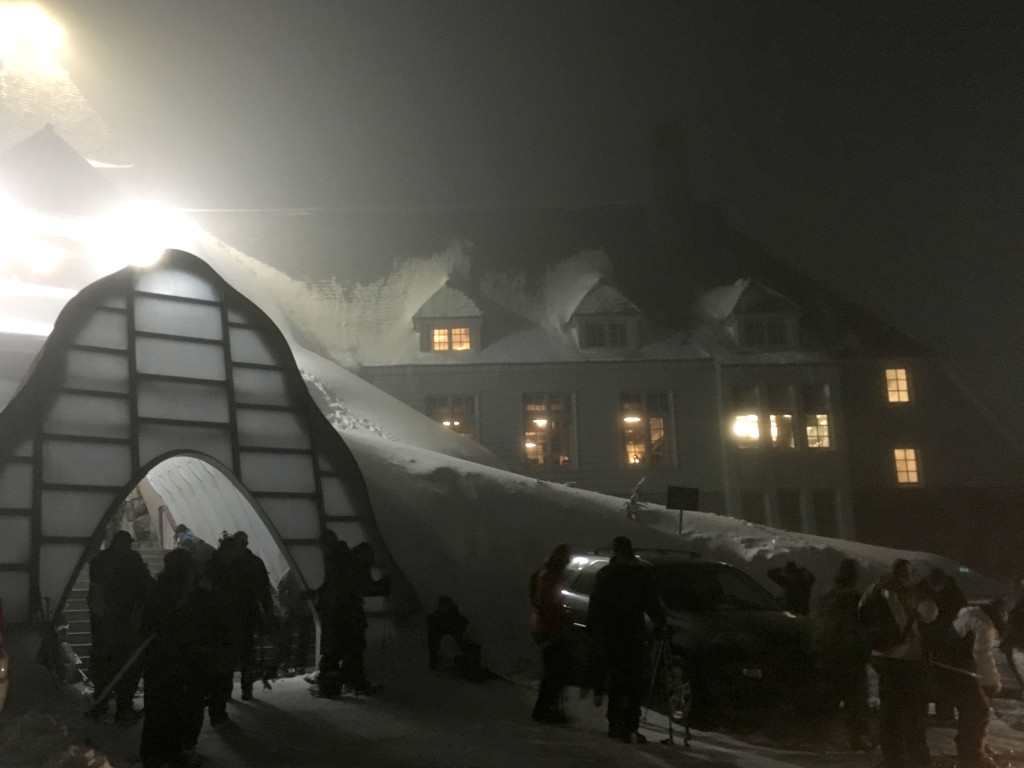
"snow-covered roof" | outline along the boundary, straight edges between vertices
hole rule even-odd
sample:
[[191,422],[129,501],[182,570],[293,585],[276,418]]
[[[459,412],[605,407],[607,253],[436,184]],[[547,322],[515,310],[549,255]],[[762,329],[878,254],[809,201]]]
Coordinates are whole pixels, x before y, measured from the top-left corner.
[[442,318],[457,318],[478,317],[483,314],[478,306],[462,291],[446,283],[432,295],[415,313],[412,317],[425,319]]
[[572,316],[585,315],[599,315],[622,314],[641,315],[641,311],[636,305],[620,292],[606,283],[601,281],[588,292],[575,308]]

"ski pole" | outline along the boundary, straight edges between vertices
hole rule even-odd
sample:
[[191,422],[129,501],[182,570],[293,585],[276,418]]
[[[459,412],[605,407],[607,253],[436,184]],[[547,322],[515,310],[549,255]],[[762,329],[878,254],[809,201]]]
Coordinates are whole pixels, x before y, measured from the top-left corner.
[[659,640],[657,648],[655,652],[654,661],[650,685],[649,685],[643,717],[645,723],[647,720],[647,714],[650,708],[652,698],[653,698],[657,674],[664,648],[664,641]]
[[155,637],[155,632],[144,640],[135,650],[129,658],[102,690],[99,694],[94,694],[94,700],[98,702],[102,702],[120,680],[134,664]]

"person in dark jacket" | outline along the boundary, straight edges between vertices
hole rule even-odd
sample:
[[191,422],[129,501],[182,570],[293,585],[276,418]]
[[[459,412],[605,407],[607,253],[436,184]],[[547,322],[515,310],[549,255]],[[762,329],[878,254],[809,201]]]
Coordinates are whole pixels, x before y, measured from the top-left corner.
[[[933,656],[940,644],[946,641],[952,629],[953,622],[961,608],[967,605],[966,597],[954,580],[941,567],[935,567],[929,573],[928,577],[920,582],[916,588],[920,599],[930,599],[935,603],[937,610],[936,620],[922,627],[922,638],[927,652]],[[953,698],[953,689],[956,684],[951,671],[940,666],[932,665],[929,670],[931,697],[935,704],[935,716],[940,723],[951,725],[955,722]]]
[[878,688],[880,703],[880,724],[879,739],[883,760],[883,768],[915,768],[931,764],[925,733],[925,722],[927,715],[927,664],[924,653],[921,626],[934,620],[937,610],[932,601],[920,599],[913,587],[910,563],[903,558],[893,561],[890,572],[869,587],[861,599],[858,609],[859,620],[872,648],[872,663],[878,675]]
[[274,613],[273,592],[267,569],[263,561],[248,548],[248,534],[242,530],[234,534],[240,550],[236,565],[240,572],[245,585],[245,593],[240,625],[238,629],[239,664],[241,687],[241,698],[247,701],[253,699],[253,685],[257,676],[255,666],[257,635],[264,629],[265,621],[277,619]]
[[321,548],[323,557],[324,579],[319,588],[303,594],[307,598],[315,598],[315,605],[321,624],[321,655],[317,680],[318,692],[321,697],[335,698],[341,695],[343,678],[340,666],[348,646],[352,618],[359,609],[356,605],[359,593],[359,568],[354,555],[346,542],[339,539],[333,531],[326,529],[321,536]]
[[808,615],[810,607],[810,595],[815,579],[814,574],[807,569],[799,566],[793,561],[788,561],[783,568],[773,568],[767,571],[768,578],[783,588],[782,601],[785,609],[797,615]]
[[303,597],[304,592],[298,573],[290,569],[282,576],[277,588],[280,621],[278,647],[279,673],[285,675],[304,672],[313,643],[315,628],[312,609],[308,600]]
[[651,570],[635,556],[630,539],[620,535],[613,540],[613,555],[608,565],[598,571],[590,598],[587,621],[588,629],[600,643],[603,649],[608,678],[607,699],[607,717],[609,724],[609,736],[630,743],[641,743],[647,740],[638,731],[643,692],[644,655],[647,638],[644,614],[654,623],[656,635],[664,636],[666,617]]
[[225,706],[231,698],[234,671],[243,652],[249,585],[244,572],[238,564],[244,550],[238,539],[233,536],[225,534],[219,543],[218,549],[211,561],[208,576],[210,583],[211,622],[216,626],[216,645],[214,649],[208,703],[210,724],[217,727],[230,723]]
[[[140,644],[139,624],[144,601],[153,584],[153,580],[140,554],[131,548],[133,539],[127,531],[118,531],[112,538],[110,546],[96,555],[89,563],[89,589],[87,599],[90,612],[92,639],[90,658],[90,675],[95,687],[94,696],[101,692],[130,658]],[[141,665],[136,664],[117,681],[111,693],[95,703],[88,715],[96,720],[106,713],[111,694],[116,702],[116,719],[125,723],[142,717],[142,710],[134,709],[133,698],[141,676]]]
[[208,691],[211,632],[209,617],[204,610],[202,593],[195,588],[193,559],[186,549],[174,549],[164,556],[164,568],[148,598],[143,612],[142,631],[150,639],[145,656],[145,715],[140,744],[140,754],[144,768],[163,768],[168,765],[197,766],[201,761],[195,750],[203,720],[203,709]]
[[872,746],[868,737],[868,684],[867,665],[870,649],[858,619],[858,606],[861,594],[857,585],[859,568],[856,560],[846,559],[841,563],[832,588],[818,600],[812,638],[815,659],[828,695],[829,708],[834,712],[842,702],[848,738],[852,749],[867,750]]
[[352,551],[356,571],[355,592],[350,601],[351,611],[344,628],[343,652],[341,662],[342,683],[355,693],[370,694],[379,687],[370,683],[365,676],[365,663],[366,635],[368,624],[365,613],[365,597],[386,596],[390,589],[390,578],[385,575],[378,579],[374,578],[373,572],[377,565],[373,548],[368,542],[362,542],[354,547]]
[[554,548],[547,559],[531,578],[531,601],[533,608],[530,620],[530,629],[536,643],[542,647],[542,658],[543,668],[538,695],[532,714],[533,719],[539,722],[557,724],[565,723],[568,719],[563,710],[563,693],[571,678],[571,656],[568,636],[570,625],[568,612],[561,599],[560,590],[570,558],[569,544],[560,544]]

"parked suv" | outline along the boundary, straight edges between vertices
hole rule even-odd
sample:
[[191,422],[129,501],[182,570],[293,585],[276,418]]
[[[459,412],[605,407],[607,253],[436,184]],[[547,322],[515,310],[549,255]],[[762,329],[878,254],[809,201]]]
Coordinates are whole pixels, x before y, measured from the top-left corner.
[[[668,618],[668,653],[655,660],[660,645],[653,642],[647,675],[654,698],[677,721],[707,726],[717,714],[762,709],[786,700],[792,701],[811,690],[810,619],[786,612],[772,594],[748,574],[726,563],[704,560],[690,553],[671,550],[637,550],[638,557],[651,566]],[[562,593],[574,625],[574,651],[578,683],[582,683],[589,645],[586,628],[589,599],[597,572],[609,562],[610,553],[600,552],[573,557]]]

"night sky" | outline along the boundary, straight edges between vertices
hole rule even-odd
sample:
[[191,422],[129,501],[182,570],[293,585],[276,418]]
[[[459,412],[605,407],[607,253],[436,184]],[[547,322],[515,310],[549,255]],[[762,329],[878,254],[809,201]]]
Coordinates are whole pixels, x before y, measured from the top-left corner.
[[82,89],[129,144],[170,202],[193,207],[392,207],[570,204],[651,200],[650,148],[656,127],[671,125],[684,139],[691,195],[720,204],[738,229],[901,329],[940,350],[992,401],[1021,442],[1024,431],[1024,256],[1024,8],[1019,3],[762,0],[755,2],[604,2],[600,0],[424,1],[203,0],[58,0],[48,6],[68,27],[71,51],[65,63]]

